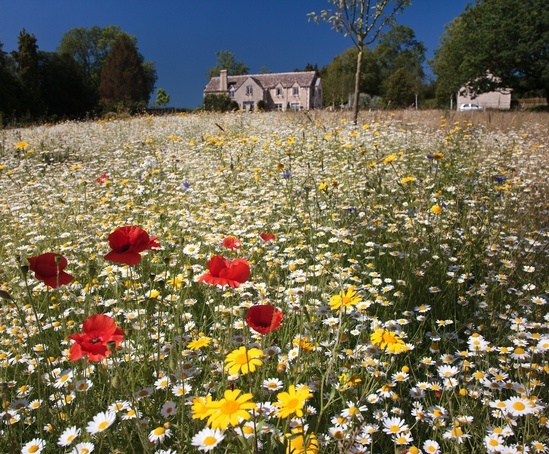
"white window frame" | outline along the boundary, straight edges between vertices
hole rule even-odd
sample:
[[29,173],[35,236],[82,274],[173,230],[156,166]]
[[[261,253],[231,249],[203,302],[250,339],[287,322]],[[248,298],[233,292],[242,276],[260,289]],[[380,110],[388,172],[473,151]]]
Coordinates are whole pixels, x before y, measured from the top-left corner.
[[247,85],[246,88],[246,95],[249,96],[253,96],[253,85]]
[[293,88],[292,86],[292,95],[295,96],[299,96],[299,88],[298,86],[294,86]]

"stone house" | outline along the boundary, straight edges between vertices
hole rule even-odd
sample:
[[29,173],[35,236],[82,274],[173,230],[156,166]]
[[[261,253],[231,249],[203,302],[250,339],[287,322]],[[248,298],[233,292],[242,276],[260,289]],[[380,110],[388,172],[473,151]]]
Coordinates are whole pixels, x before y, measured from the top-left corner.
[[204,96],[211,94],[227,95],[232,100],[238,103],[239,108],[244,110],[257,109],[259,101],[263,101],[265,110],[306,110],[322,108],[322,87],[321,80],[314,71],[228,76],[226,70],[222,70],[219,76],[211,78],[204,90]]

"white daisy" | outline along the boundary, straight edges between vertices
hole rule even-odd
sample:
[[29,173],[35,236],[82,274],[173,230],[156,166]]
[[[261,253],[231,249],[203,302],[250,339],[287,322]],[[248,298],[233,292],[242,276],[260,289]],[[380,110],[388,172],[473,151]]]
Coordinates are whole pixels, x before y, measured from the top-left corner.
[[94,434],[102,432],[112,425],[116,418],[116,413],[110,410],[100,413],[93,417],[92,421],[87,424],[86,431],[92,435]]
[[163,426],[159,426],[150,432],[148,438],[151,443],[161,443],[163,442],[165,438],[170,438],[172,435],[171,430]]
[[224,438],[224,433],[218,429],[204,428],[192,438],[191,444],[196,447],[197,447],[199,451],[203,451],[205,452],[213,450]]
[[46,443],[45,441],[39,438],[35,438],[24,445],[21,450],[21,454],[29,454],[33,453],[36,454],[42,452],[42,451],[45,447]]
[[94,446],[92,443],[88,442],[84,442],[76,445],[73,449],[69,454],[89,454],[93,452],[94,450]]
[[75,425],[64,430],[62,434],[60,436],[58,440],[58,445],[63,447],[68,446],[80,435],[81,431],[81,429],[76,427]]

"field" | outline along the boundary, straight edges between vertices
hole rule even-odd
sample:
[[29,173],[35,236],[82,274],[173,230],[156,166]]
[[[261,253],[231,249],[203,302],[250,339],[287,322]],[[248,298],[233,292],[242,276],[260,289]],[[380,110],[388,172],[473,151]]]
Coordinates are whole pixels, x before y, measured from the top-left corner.
[[0,453],[186,453],[204,451],[224,453],[549,453],[549,314],[549,147],[549,114],[408,112],[364,112],[356,126],[342,112],[193,114],[66,123],[0,131],[0,416]]

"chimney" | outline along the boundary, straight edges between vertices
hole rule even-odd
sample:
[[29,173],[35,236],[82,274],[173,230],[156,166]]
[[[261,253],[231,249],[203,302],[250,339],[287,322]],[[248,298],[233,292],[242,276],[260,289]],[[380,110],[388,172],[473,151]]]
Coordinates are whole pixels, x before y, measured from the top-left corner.
[[226,69],[222,69],[220,72],[220,91],[225,92],[228,90],[227,71]]

